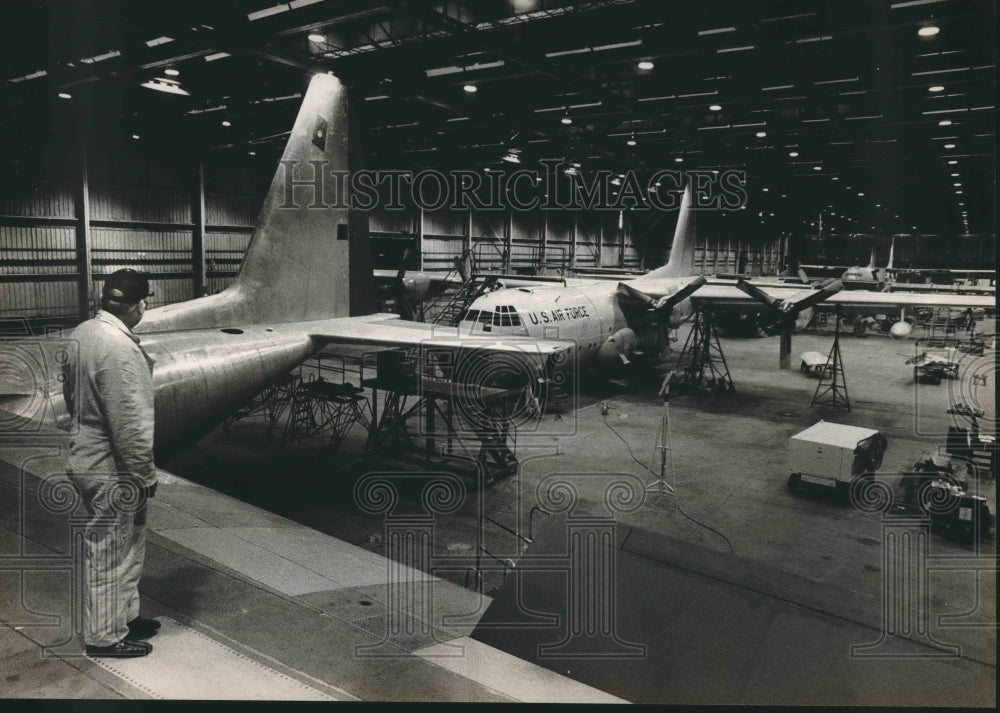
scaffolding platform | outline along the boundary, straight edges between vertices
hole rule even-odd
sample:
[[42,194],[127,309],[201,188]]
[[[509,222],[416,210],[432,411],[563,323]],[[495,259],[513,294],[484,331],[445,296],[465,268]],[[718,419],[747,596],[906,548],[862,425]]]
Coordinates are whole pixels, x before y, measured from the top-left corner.
[[270,440],[277,424],[288,411],[294,397],[295,391],[300,380],[293,372],[279,376],[248,402],[227,418],[223,423],[224,432],[228,432],[230,426],[239,420],[252,416],[262,415],[265,419],[267,426],[267,435]]
[[299,381],[293,394],[289,417],[282,438],[282,447],[308,439],[323,439],[329,454],[336,453],[354,425],[359,423],[367,429],[371,422],[371,407],[361,388],[348,383],[334,383],[320,377],[312,380]]
[[390,377],[366,379],[362,385],[372,389],[372,413],[366,450],[369,457],[381,457],[388,453],[396,454],[420,451],[417,439],[424,438],[422,451],[425,464],[442,458],[456,459],[474,464],[471,476],[485,488],[502,478],[516,474],[519,466],[516,456],[516,425],[510,415],[515,404],[522,396],[522,389],[508,389],[461,384],[439,379],[413,377],[404,379]]

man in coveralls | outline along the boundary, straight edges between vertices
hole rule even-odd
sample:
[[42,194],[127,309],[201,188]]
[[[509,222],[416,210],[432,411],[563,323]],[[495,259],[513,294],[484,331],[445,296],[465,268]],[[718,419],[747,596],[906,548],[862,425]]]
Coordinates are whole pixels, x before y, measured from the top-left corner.
[[159,621],[140,617],[138,586],[145,555],[147,500],[155,494],[158,473],[153,458],[154,414],[153,364],[131,330],[143,317],[149,292],[148,276],[127,268],[111,274],[103,286],[101,311],[75,329],[72,336],[78,344],[78,364],[68,364],[64,386],[66,404],[74,422],[66,469],[80,493],[88,515],[85,537],[85,643],[88,656],[137,657],[147,655],[153,648],[147,641],[160,627]]

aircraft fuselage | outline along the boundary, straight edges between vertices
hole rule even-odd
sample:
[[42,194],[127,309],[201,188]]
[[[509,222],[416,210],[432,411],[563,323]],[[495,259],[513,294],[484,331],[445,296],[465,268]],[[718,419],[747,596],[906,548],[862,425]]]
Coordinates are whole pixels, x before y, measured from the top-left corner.
[[[542,339],[558,339],[575,343],[575,357],[577,368],[623,364],[638,347],[656,345],[659,330],[658,317],[651,310],[622,308],[617,293],[618,281],[577,280],[566,286],[538,286],[501,290],[481,296],[470,306],[459,325],[460,332],[481,335],[519,335]],[[668,295],[682,288],[692,278],[661,278],[647,281],[640,278],[626,281],[628,285],[638,290],[646,289]],[[679,326],[692,312],[691,299],[685,299],[673,308],[670,319],[671,326]]]

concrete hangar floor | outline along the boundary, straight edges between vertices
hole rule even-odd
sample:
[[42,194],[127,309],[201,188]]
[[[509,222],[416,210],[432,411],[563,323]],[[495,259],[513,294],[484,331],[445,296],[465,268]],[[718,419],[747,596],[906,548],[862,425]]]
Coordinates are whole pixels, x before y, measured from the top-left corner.
[[[332,460],[316,442],[304,441],[282,448],[260,415],[240,419],[162,464],[170,471],[151,513],[150,555],[143,587],[145,613],[165,620],[153,657],[109,664],[68,656],[39,660],[32,647],[58,642],[60,633],[37,623],[3,629],[6,695],[109,698],[321,698],[342,700],[848,704],[993,706],[995,702],[995,532],[966,544],[887,518],[817,492],[793,495],[786,489],[788,438],[819,419],[879,429],[889,441],[879,477],[895,487],[900,472],[945,442],[951,405],[961,400],[983,410],[983,431],[995,431],[994,352],[963,357],[957,379],[918,385],[905,362],[915,345],[874,334],[840,339],[851,410],[810,405],[817,381],[795,368],[801,351],[829,352],[831,332],[796,334],[791,372],[777,370],[778,337],[720,340],[737,390],[727,395],[672,393],[669,408],[672,496],[660,488],[658,440],[665,410],[655,386],[633,389],[614,382],[585,383],[570,410],[544,416],[534,433],[518,432],[519,472],[484,489],[462,488],[449,500],[405,483],[394,491],[358,488],[368,474],[351,468],[364,449],[364,430],[354,427]],[[26,579],[26,599],[36,613],[60,609],[57,590]],[[575,534],[615,542],[610,561],[566,545]],[[997,512],[993,473],[978,473],[969,484]],[[4,547],[12,547],[12,516],[5,512]],[[408,568],[384,556],[404,553]]]
[[[565,520],[531,511],[560,499],[550,488],[570,482],[579,512],[606,518],[610,473],[646,489],[640,499],[614,512],[620,534],[632,527],[657,543],[656,557],[748,589],[738,593],[804,602],[838,619],[864,622],[865,626],[830,647],[849,658],[849,645],[877,639],[887,566],[883,516],[861,511],[821,492],[793,496],[786,490],[788,437],[820,419],[881,430],[889,444],[880,472],[898,498],[898,474],[944,443],[952,403],[965,401],[983,410],[984,431],[995,425],[994,355],[965,356],[958,378],[938,384],[916,384],[905,360],[914,354],[914,340],[900,342],[878,334],[840,339],[851,410],[810,405],[818,381],[797,370],[799,353],[812,350],[828,354],[834,335],[827,331],[795,335],[792,372],[777,369],[778,337],[721,340],[736,389],[729,395],[673,394],[668,408],[673,470],[666,475],[676,495],[664,495],[657,485],[664,407],[655,384],[637,388],[593,379],[581,385],[563,414],[546,414],[534,428],[516,434],[520,473],[479,492],[469,487],[461,507],[434,516],[433,550],[444,563],[433,568],[435,575],[472,589],[477,579],[467,566],[480,546],[488,552],[480,561],[483,592],[488,596],[509,596],[519,563],[534,556],[547,530],[563,530]],[[386,514],[367,514],[357,506],[356,474],[343,478],[344,464],[363,450],[363,428],[353,430],[333,463],[306,447],[281,450],[262,437],[263,420],[250,418],[218,431],[177,458],[174,471],[375,553],[386,554]],[[839,682],[829,663],[816,663],[815,676],[798,675],[816,703],[987,700],[993,695],[996,633],[989,623],[995,604],[995,570],[930,570],[930,601],[922,610],[932,618],[933,641],[961,643],[962,655],[977,663],[965,691],[939,680],[910,687],[910,699],[880,687],[868,691],[862,680]],[[626,700],[649,702],[806,702],[800,690],[786,681],[766,691],[736,676],[713,693],[689,653],[690,674],[683,674],[685,664],[670,657],[656,663],[682,671],[657,685],[631,684],[624,665],[617,685],[592,674],[580,678]],[[620,628],[670,640],[674,620],[685,613],[702,626],[719,613],[670,589],[670,579],[618,580],[622,593],[662,587],[651,608],[629,612],[619,604]],[[994,533],[973,546],[930,535],[930,555],[995,557]],[[984,472],[971,484],[996,513],[995,480]],[[400,488],[401,514],[422,512],[418,491]],[[793,648],[808,648],[809,628],[786,633]],[[968,611],[962,628],[937,620],[937,616]],[[673,348],[675,358],[689,330],[682,327]],[[465,568],[446,563],[450,555],[465,556]],[[665,655],[654,644],[645,654],[649,661]],[[978,331],[995,334],[995,324],[982,322]],[[703,652],[718,665],[730,656]]]

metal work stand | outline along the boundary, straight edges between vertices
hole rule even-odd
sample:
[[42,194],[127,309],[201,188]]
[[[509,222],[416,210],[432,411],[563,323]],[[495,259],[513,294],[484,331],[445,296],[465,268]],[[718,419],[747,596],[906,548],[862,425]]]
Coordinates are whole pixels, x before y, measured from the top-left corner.
[[[477,486],[488,487],[498,480],[516,473],[519,465],[516,456],[516,424],[510,416],[509,401],[518,395],[517,390],[463,385],[438,379],[423,378],[408,384],[367,378],[362,384],[372,388],[372,417],[366,453],[383,455],[390,450],[411,450],[413,444],[407,425],[409,418],[423,416],[424,424],[417,429],[425,437],[424,462],[429,463],[445,458],[465,460],[482,476],[477,479]],[[471,414],[466,412],[470,403],[483,407],[483,413]],[[379,417],[379,390],[385,393],[381,417]],[[443,437],[446,442],[445,448],[438,449],[437,439]],[[438,432],[438,417],[443,422],[444,432]],[[407,408],[407,399],[412,396],[415,402]],[[478,451],[473,453],[473,443],[478,443]]]
[[681,385],[694,386],[711,390],[719,393],[736,391],[720,343],[710,307],[705,307],[697,310],[695,322],[678,359],[677,369],[680,374],[679,381]]
[[849,400],[845,374],[843,366],[839,343],[841,319],[841,309],[838,303],[836,310],[835,339],[827,360],[828,367],[823,371],[810,406],[823,405],[851,410]]
[[663,400],[663,414],[657,448],[660,452],[660,471],[659,478],[655,481],[646,485],[645,491],[655,491],[662,495],[675,495],[675,488],[667,482],[669,470],[670,479],[674,479],[674,468],[672,454],[672,441],[669,417],[669,398],[670,382],[674,379],[675,371],[669,371],[664,378],[659,393]]
[[367,428],[372,420],[369,404],[361,389],[350,384],[339,384],[320,379],[299,383],[293,398],[291,413],[282,438],[283,447],[294,441],[320,437],[328,437],[327,447],[331,454],[337,451],[355,423],[360,423]]
[[298,378],[291,373],[281,375],[268,385],[265,389],[255,396],[246,404],[226,419],[223,425],[223,430],[228,433],[229,427],[238,420],[252,415],[263,414],[267,424],[267,435],[269,440],[277,423],[292,403],[299,383]]

